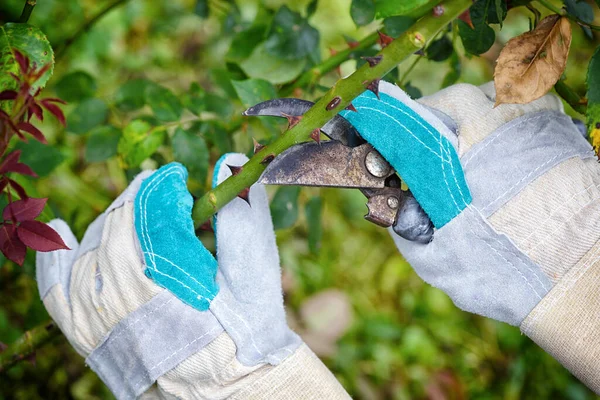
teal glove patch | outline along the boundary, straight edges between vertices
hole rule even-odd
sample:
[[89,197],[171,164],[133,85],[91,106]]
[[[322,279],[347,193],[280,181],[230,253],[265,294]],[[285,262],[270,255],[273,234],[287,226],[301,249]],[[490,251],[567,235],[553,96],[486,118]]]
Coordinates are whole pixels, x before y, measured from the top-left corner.
[[186,187],[187,171],[180,163],[170,163],[157,171],[142,183],[135,200],[135,227],[146,265],[145,274],[160,286],[166,288],[185,303],[201,311],[207,310],[212,299],[217,295],[219,288],[215,281],[217,269],[217,261],[196,237],[191,215],[193,200]]
[[368,141],[391,164],[406,183],[421,206],[428,215],[436,228],[440,228],[457,216],[472,200],[458,156],[450,141],[421,116],[410,107],[394,97],[380,92],[380,100],[372,92],[366,91],[352,102],[358,112],[344,110],[340,114],[354,125],[364,139]]

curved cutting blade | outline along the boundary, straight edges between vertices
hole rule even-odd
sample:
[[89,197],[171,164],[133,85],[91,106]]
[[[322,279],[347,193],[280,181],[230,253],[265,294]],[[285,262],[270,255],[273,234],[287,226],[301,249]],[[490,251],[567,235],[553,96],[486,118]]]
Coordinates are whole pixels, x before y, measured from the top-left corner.
[[[309,110],[314,104],[312,101],[293,98],[280,98],[266,101],[253,106],[244,111],[243,115],[248,116],[266,116],[285,117],[285,115],[294,116],[301,116]],[[360,136],[358,132],[347,120],[337,114],[336,116],[321,128],[322,132],[331,139],[336,140],[349,147],[355,147],[367,142]]]

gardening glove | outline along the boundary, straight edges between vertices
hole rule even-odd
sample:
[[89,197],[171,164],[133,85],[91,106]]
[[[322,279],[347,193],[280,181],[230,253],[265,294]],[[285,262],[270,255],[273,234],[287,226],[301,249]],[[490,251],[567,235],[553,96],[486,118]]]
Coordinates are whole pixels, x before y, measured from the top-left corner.
[[[221,210],[216,218],[217,261],[196,237],[191,214],[193,200],[186,188],[187,171],[181,164],[171,163],[154,172],[143,172],[107,210],[91,224],[79,245],[65,222],[56,219],[50,223],[71,249],[37,254],[37,277],[41,297],[48,311],[73,346],[119,399],[143,398],[212,399],[282,399],[347,398],[347,394],[330,372],[287,325],[283,305],[279,260],[266,193],[262,185],[252,185],[249,195],[251,206],[241,199],[235,199]],[[244,155],[232,154],[221,160],[215,169],[214,184],[225,180],[232,172],[224,165],[241,166],[248,160]]]
[[494,107],[495,93],[493,83],[477,87],[466,84],[458,84],[415,102],[396,86],[382,81],[379,86],[379,99],[373,92],[366,92],[353,102],[357,112],[346,111],[342,113],[358,130],[395,168],[435,226],[433,240],[427,244],[411,242],[392,234],[398,248],[422,279],[445,292],[459,308],[516,326],[558,360],[591,389],[600,393],[600,289],[600,166],[591,147],[570,117],[566,116],[558,98],[550,94],[525,105],[504,104]]

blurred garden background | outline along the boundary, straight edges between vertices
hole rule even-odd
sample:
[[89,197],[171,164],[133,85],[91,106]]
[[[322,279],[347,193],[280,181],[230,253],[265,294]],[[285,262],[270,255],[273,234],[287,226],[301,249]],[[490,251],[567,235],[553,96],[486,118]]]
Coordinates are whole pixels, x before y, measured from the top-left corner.
[[[22,159],[36,171],[40,179],[19,178],[32,197],[49,197],[42,220],[59,217],[67,221],[80,240],[86,228],[142,169],[156,168],[175,159],[190,169],[189,189],[198,197],[208,189],[215,160],[228,151],[252,153],[252,137],[266,144],[286,130],[286,120],[242,118],[242,110],[256,102],[285,95],[316,100],[343,75],[353,72],[365,57],[379,51],[373,35],[378,29],[397,37],[417,15],[374,19],[364,1],[338,0],[167,0],[38,0],[28,23],[44,31],[55,52],[55,71],[42,94],[65,99],[66,129],[51,117],[38,125],[48,138],[48,146],[32,141],[17,144],[23,151]],[[396,250],[387,232],[362,219],[366,212],[365,199],[359,191],[310,188],[269,188],[281,259],[289,322],[330,368],[355,399],[588,399],[596,396],[514,327],[459,311],[444,293],[422,282]],[[530,29],[535,13],[523,6],[510,9],[502,26],[493,24],[496,34],[493,46],[479,57],[467,54],[459,37],[457,22],[450,25],[424,54],[413,55],[385,78],[402,86],[414,97],[431,94],[457,81],[480,85],[493,78],[494,62],[507,40]],[[113,397],[61,334],[0,376],[0,399],[108,399]],[[28,330],[50,319],[38,295],[35,279],[35,254],[30,251],[22,268],[2,258],[0,269],[0,342],[10,344]],[[587,65],[600,40],[599,34],[573,24],[573,40],[565,77],[569,86],[584,96]],[[19,20],[24,0],[0,0],[0,24]],[[320,75],[318,68],[333,55],[342,53],[350,47],[356,47],[340,66]],[[600,18],[596,3],[566,1],[591,22]],[[551,11],[536,1],[529,4],[544,16]],[[206,246],[215,249],[210,233],[199,233]],[[547,0],[542,3],[561,10],[563,2]],[[574,116],[585,119],[567,104],[565,109]]]

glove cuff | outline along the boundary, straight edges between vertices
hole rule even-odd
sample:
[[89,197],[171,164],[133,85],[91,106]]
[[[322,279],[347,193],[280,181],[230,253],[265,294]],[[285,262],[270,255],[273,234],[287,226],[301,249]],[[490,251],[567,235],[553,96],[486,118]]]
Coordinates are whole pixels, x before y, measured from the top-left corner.
[[304,343],[289,357],[282,363],[272,369],[260,379],[232,396],[231,400],[256,399],[290,400],[305,399],[328,399],[332,400],[345,399],[350,399],[350,397],[334,376],[313,352]]
[[521,326],[521,331],[528,336],[541,347],[550,354],[594,392],[600,395],[600,366],[598,362],[600,355],[600,320],[597,315],[600,310],[600,288],[597,283],[600,279],[600,239],[579,262],[565,274],[562,278],[532,311],[523,322]]

